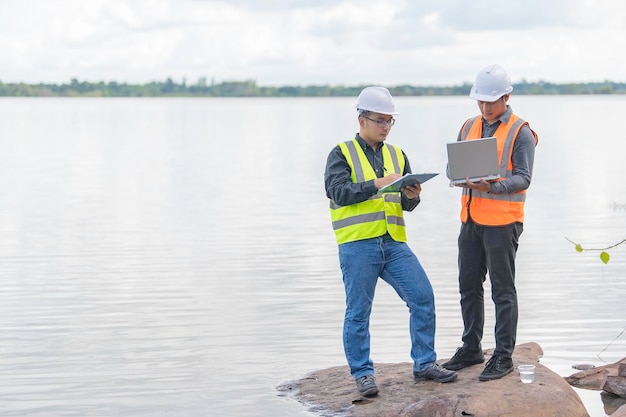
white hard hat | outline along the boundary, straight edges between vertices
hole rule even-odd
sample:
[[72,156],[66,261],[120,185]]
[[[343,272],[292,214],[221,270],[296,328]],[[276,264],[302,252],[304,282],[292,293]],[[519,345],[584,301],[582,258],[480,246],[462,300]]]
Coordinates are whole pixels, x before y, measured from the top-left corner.
[[501,66],[495,64],[483,68],[478,74],[469,94],[470,98],[481,101],[492,102],[509,93],[513,90],[509,76]]
[[389,91],[385,87],[375,86],[363,88],[358,97],[356,105],[355,106],[359,112],[368,111],[388,115],[396,115],[400,113],[395,111],[395,107],[393,99]]

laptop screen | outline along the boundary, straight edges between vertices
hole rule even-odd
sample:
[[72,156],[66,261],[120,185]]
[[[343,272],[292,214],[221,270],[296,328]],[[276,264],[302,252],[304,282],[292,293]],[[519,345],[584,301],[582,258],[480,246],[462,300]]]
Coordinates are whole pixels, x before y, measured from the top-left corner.
[[449,178],[454,183],[465,182],[466,178],[470,178],[470,181],[478,181],[481,179],[491,180],[499,178],[499,166],[496,137],[487,137],[489,138],[476,139],[447,143]]

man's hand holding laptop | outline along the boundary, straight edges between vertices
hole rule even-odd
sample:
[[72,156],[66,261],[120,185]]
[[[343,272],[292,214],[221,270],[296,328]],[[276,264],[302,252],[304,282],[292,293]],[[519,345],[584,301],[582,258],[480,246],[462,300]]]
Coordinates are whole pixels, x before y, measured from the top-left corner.
[[461,183],[455,184],[455,186],[464,188],[468,188],[482,192],[487,193],[490,191],[491,186],[489,182],[484,179],[481,179],[477,182],[471,182],[469,178],[466,178],[466,182],[465,183]]

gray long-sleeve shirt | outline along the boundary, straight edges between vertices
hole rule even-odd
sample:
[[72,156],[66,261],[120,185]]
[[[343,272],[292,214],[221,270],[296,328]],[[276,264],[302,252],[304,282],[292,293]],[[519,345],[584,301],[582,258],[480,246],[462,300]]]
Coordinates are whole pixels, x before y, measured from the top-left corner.
[[[513,146],[512,159],[512,163],[513,167],[512,176],[500,181],[491,183],[491,187],[489,193],[495,194],[512,193],[524,190],[530,186],[532,175],[536,143],[535,138],[528,125],[524,125],[520,130]],[[499,118],[496,122],[490,125],[482,118],[482,138],[491,137],[502,122],[507,123],[513,113],[511,107],[507,104],[507,109]],[[458,139],[460,141],[460,131]]]
[[[326,193],[327,197],[342,206],[346,206],[362,202],[377,193],[373,180],[357,183],[353,183],[351,177],[351,168],[339,146],[334,147],[328,156],[324,177]],[[356,133],[357,141],[363,150],[378,178],[385,176],[382,148],[386,145],[382,142],[376,151],[370,146]],[[413,199],[409,199],[402,193],[402,208],[406,211],[412,211],[420,203],[420,198]],[[405,161],[405,165],[403,175],[411,172],[410,164],[406,155],[402,151]]]

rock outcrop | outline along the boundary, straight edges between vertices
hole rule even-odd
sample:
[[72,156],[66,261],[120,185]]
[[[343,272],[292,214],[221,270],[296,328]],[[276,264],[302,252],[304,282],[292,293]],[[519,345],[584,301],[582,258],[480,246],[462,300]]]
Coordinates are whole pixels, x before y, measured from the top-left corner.
[[[377,397],[363,398],[358,392],[347,366],[339,366],[313,372],[301,379],[281,385],[278,389],[281,393],[292,396],[305,405],[313,412],[323,416],[396,417],[455,417],[460,416],[497,417],[589,417],[584,405],[572,387],[560,376],[538,363],[543,351],[537,343],[528,343],[517,346],[513,358],[514,366],[525,363],[536,364],[535,382],[531,384],[522,384],[517,370],[498,380],[482,382],[477,379],[484,366],[477,365],[459,371],[457,380],[451,383],[442,384],[431,381],[413,382],[411,363],[375,364],[376,378],[380,391]],[[484,352],[488,359],[493,350],[488,350]]]
[[568,383],[577,388],[602,391],[613,397],[619,401],[610,401],[620,405],[618,409],[612,413],[607,406],[607,402],[603,397],[603,403],[605,403],[605,411],[613,417],[626,417],[626,404],[623,403],[626,401],[626,357],[619,361],[606,365],[583,370],[565,378]]
[[566,381],[571,385],[578,388],[594,390],[601,390],[622,397],[626,397],[626,357],[615,363],[584,370],[567,377]]
[[611,417],[626,417],[626,405],[623,405],[612,414],[611,413]]

